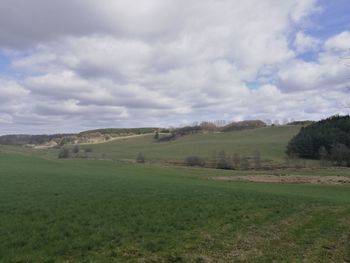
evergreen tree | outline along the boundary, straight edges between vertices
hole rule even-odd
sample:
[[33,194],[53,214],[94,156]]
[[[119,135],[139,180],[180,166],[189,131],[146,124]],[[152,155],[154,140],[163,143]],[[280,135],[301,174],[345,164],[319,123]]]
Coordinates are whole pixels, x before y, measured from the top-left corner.
[[346,147],[350,147],[350,116],[333,116],[333,117],[314,123],[308,126],[302,128],[298,134],[290,141],[287,147],[287,155],[296,155],[302,158],[316,159],[320,159],[320,150],[323,146],[327,152],[331,152],[331,150],[335,145],[339,143],[345,145]]

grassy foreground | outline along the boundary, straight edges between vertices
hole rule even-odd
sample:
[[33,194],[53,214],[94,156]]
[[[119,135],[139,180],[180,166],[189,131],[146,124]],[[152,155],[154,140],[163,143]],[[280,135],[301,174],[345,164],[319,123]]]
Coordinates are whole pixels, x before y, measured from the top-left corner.
[[129,165],[107,161],[77,160],[57,161],[14,154],[1,154],[0,161],[0,262],[273,262],[350,262],[350,186],[295,185],[261,184],[237,182],[222,182],[206,179],[212,176],[231,172],[212,170]]

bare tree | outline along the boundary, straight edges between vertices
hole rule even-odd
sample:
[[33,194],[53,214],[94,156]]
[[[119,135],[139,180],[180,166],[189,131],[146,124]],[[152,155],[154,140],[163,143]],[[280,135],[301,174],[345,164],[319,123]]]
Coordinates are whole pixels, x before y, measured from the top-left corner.
[[224,150],[223,150],[218,153],[217,168],[222,169],[231,169],[232,167],[231,163]]
[[261,167],[261,157],[260,152],[261,151],[257,150],[254,152],[254,156],[253,157],[255,169],[260,169]]
[[250,165],[249,163],[249,159],[248,157],[244,157],[244,155],[241,159],[241,168],[244,170],[248,170]]
[[234,154],[232,159],[234,168],[237,169],[240,167],[240,156],[236,153]]
[[335,163],[337,165],[342,166],[344,163],[346,166],[350,166],[350,148],[343,144],[339,143],[335,143],[332,148],[331,151],[331,158]]
[[139,163],[145,163],[145,155],[144,157],[143,153],[139,152],[136,158],[136,162]]
[[329,155],[325,147],[323,146],[322,146],[319,151],[320,163],[321,167],[323,167],[327,166],[327,160],[329,159]]
[[217,166],[217,155],[216,151],[213,151],[211,159],[211,166],[212,168],[216,168]]

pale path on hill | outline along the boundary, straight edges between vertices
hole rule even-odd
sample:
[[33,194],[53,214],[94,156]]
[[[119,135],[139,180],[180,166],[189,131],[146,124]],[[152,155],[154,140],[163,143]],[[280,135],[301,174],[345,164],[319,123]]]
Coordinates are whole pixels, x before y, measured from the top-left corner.
[[[93,141],[85,143],[78,143],[74,145],[86,145],[99,144],[108,143],[112,141],[122,140],[134,138],[144,137],[149,135],[151,134],[140,134],[136,135],[133,135],[123,136],[111,138],[109,140],[101,141]],[[52,148],[57,145],[38,145],[40,146],[35,146],[32,148],[37,149],[47,149]]]

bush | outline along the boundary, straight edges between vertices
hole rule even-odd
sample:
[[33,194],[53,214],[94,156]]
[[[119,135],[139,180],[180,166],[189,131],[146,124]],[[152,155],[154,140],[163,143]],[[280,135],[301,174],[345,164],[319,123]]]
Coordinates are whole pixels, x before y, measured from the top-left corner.
[[70,153],[69,149],[63,148],[59,151],[58,158],[62,159],[66,159],[70,157]]
[[89,148],[85,148],[84,151],[85,153],[89,153],[93,151],[92,148],[88,147]]
[[235,153],[232,159],[234,168],[237,169],[239,169],[241,163],[241,159],[239,155],[236,153]]
[[261,157],[259,149],[258,151],[257,149],[254,153],[253,157],[254,163],[255,170],[256,169],[260,169],[261,167]]
[[201,167],[205,165],[205,161],[201,158],[197,156],[189,156],[185,158],[186,165],[191,166],[199,166]]
[[144,155],[140,152],[140,154],[139,152],[136,158],[136,162],[139,163],[145,163],[145,159]]
[[334,144],[331,150],[331,153],[329,157],[336,165],[340,166],[345,165],[349,167],[350,167],[350,148],[345,145],[340,143],[335,143],[337,144]]
[[218,153],[217,160],[216,168],[221,169],[233,169],[231,161],[227,156],[225,151],[223,150]]
[[79,147],[80,146],[75,145],[77,146],[74,146],[73,151],[73,153],[78,154],[80,150]]
[[154,139],[157,140],[159,139],[159,133],[157,130],[154,135]]
[[242,156],[241,161],[241,169],[244,170],[248,170],[250,167],[249,158],[244,156]]

